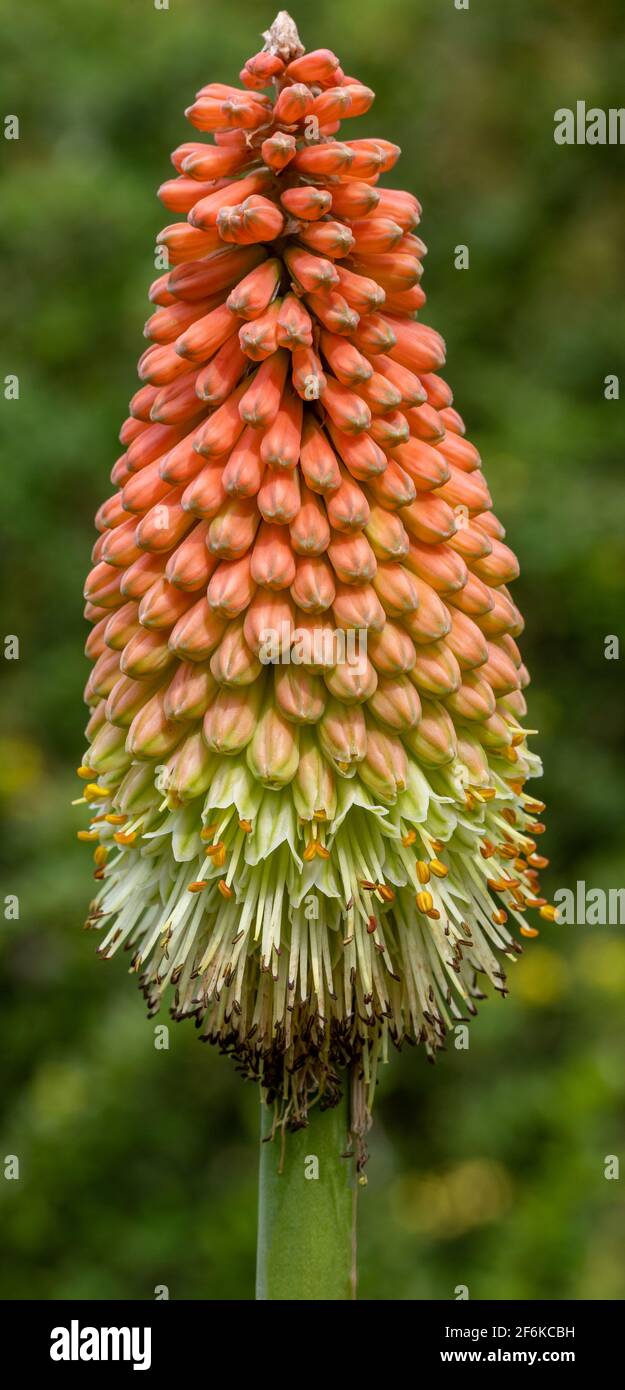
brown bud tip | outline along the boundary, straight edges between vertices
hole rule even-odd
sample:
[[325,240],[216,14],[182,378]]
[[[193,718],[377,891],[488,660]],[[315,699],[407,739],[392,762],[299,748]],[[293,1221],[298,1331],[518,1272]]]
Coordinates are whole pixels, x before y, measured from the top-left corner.
[[295,23],[286,10],[278,11],[277,16],[270,28],[261,35],[265,41],[265,50],[280,57],[286,64],[302,55],[306,50],[301,42]]

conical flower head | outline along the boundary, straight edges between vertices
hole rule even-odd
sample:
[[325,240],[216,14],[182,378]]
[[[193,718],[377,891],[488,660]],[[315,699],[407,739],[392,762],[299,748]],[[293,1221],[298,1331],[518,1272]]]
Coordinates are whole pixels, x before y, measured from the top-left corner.
[[516,642],[524,624],[507,588],[519,571],[442,369],[445,343],[422,319],[420,208],[414,195],[383,186],[401,151],[384,138],[354,138],[352,120],[369,110],[375,96],[324,48],[305,54],[289,17],[281,15],[234,87],[209,83],[186,113],[203,138],[182,144],[171,157],[177,174],[160,188],[161,201],[177,218],[157,238],[168,266],[151,287],[146,349],[112,477],[115,491],[97,513],[98,538],[87,583],[89,746],[82,769],[93,820],[81,836],[94,843],[98,892],[88,921],[102,933],[101,955],[127,947],[152,1014],[166,995],[175,1019],[194,1017],[202,1038],[217,1044],[279,1099],[290,1121],[302,1124],[312,1099],[337,1100],[343,1068],[352,1063],[371,1094],[388,1042],[419,1041],[433,1057],[453,1023],[475,1012],[479,973],[505,993],[504,958],[519,954],[521,936],[536,935],[527,910],[554,917],[537,886],[541,805],[524,788],[540,768],[524,730],[526,674]]

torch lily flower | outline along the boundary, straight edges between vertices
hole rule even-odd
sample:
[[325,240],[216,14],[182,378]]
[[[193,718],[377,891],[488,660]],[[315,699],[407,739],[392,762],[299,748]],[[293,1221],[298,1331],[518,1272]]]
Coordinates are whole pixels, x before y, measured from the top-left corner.
[[98,885],[87,923],[101,935],[100,956],[127,949],[152,1016],[166,999],[174,1019],[193,1018],[202,1040],[218,1045],[276,1101],[283,1122],[303,1126],[312,1102],[333,1106],[350,1066],[366,1125],[380,1060],[409,1040],[434,1058],[451,1027],[477,1012],[480,975],[505,995],[505,964],[554,912],[540,895],[537,872],[547,861],[536,851],[543,807],[525,787],[541,770],[525,724],[527,674],[516,642],[524,623],[508,589],[519,570],[443,371],[444,340],[422,322],[420,206],[414,195],[382,186],[401,151],[383,138],[353,139],[353,122],[375,98],[326,48],[305,54],[292,26],[276,22],[264,50],[246,62],[237,88],[206,85],[185,114],[204,138],[183,144],[171,155],[176,175],[158,190],[174,220],[157,238],[164,271],[152,284],[139,382],[120,436],[124,449],[113,470],[114,491],[98,512],[92,571],[87,580],[89,746],[80,767]]

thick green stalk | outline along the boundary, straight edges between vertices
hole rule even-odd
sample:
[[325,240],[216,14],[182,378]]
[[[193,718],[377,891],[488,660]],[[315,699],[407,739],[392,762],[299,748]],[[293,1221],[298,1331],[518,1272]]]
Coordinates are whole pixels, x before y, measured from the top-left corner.
[[355,1299],[355,1184],[353,1160],[341,1156],[348,1147],[348,1101],[346,1096],[335,1109],[320,1111],[318,1105],[311,1108],[308,1128],[283,1134],[278,1129],[272,1142],[273,1109],[261,1103],[261,1141],[259,1184],[259,1210],[256,1296],[258,1300],[287,1301],[334,1301]]

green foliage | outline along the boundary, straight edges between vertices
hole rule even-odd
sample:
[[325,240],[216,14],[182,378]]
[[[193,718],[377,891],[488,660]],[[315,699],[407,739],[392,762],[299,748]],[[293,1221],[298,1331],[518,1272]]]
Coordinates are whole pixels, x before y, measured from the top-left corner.
[[[79,928],[89,896],[89,851],[77,845],[72,769],[82,754],[82,580],[88,567],[93,513],[108,491],[118,431],[133,384],[156,232],[167,220],[152,191],[168,173],[167,152],[189,135],[182,113],[196,88],[210,79],[232,81],[274,13],[258,0],[170,0],[169,10],[97,0],[31,0],[19,9],[0,0],[5,44],[3,110],[20,115],[21,140],[4,144],[0,223],[5,289],[0,306],[2,372],[20,375],[20,402],[0,402],[4,471],[4,631],[19,635],[22,658],[3,672],[0,790],[6,803],[4,892],[20,895],[20,919],[4,922],[0,939],[3,1013],[1,1154],[19,1155],[21,1180],[0,1182],[3,1297],[152,1298],[159,1284],[177,1298],[252,1298],[254,1276],[257,1095],[184,1026],[171,1028],[169,1050],[160,1050],[121,960],[103,966]],[[619,0],[473,0],[467,13],[448,0],[297,0],[292,9],[308,47],[331,46],[379,95],[362,131],[397,139],[405,153],[392,179],[423,199],[428,305],[424,315],[448,340],[450,378],[523,570],[514,593],[528,620],[523,646],[534,678],[529,714],[541,731],[552,890],[581,880],[606,889],[623,883],[623,687],[620,663],[604,660],[604,638],[618,631],[623,612],[625,507],[623,403],[604,401],[604,378],[623,367],[622,150],[554,145],[553,111],[582,99],[602,107],[622,105],[623,31]],[[367,1191],[359,1200],[362,1298],[453,1298],[456,1285],[468,1285],[472,1297],[624,1298],[621,1184],[604,1179],[604,1156],[623,1153],[625,949],[624,928],[545,926],[511,973],[511,997],[484,1004],[466,1052],[453,1044],[434,1071],[417,1051],[394,1058],[381,1075]],[[470,246],[470,271],[454,269],[454,247]]]

